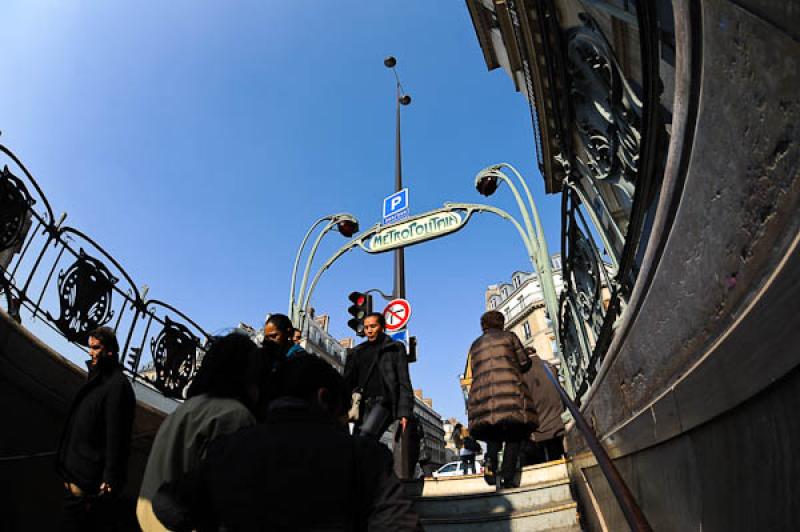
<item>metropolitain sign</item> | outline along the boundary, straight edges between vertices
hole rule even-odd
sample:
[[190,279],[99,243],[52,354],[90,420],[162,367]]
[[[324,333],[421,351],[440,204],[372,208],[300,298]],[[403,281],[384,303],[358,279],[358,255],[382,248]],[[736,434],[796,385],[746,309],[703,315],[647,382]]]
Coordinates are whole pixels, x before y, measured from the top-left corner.
[[379,253],[416,244],[452,233],[463,227],[468,219],[457,212],[442,210],[423,215],[381,228],[369,239],[363,248],[370,253]]

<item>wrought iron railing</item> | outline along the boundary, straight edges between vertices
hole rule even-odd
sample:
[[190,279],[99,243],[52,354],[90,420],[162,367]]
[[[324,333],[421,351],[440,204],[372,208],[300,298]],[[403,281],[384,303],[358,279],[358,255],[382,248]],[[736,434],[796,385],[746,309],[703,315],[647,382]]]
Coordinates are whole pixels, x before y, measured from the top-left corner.
[[612,279],[613,266],[603,255],[594,238],[594,233],[581,209],[581,204],[574,189],[567,187],[562,196],[562,226],[563,276],[564,288],[560,300],[561,315],[560,322],[563,356],[566,367],[565,376],[570,379],[578,399],[585,393],[596,375],[605,353],[604,348],[597,349],[598,341],[603,334],[603,327],[612,323],[616,316],[612,314],[618,305],[611,305],[611,300],[619,297]]
[[[560,330],[564,377],[570,381],[577,402],[585,396],[599,372],[616,333],[615,328],[633,293],[633,286],[640,282],[639,273],[657,203],[668,143],[673,69],[662,50],[659,28],[672,28],[670,8],[655,9],[655,2],[635,2],[632,11],[619,9],[606,2],[588,2],[569,4],[570,16],[561,20],[561,46],[546,51],[547,61],[563,65],[562,81],[568,88],[570,110],[565,121],[555,125],[557,136],[570,140],[556,157],[564,170],[562,202],[562,252],[564,256],[564,288],[560,302]],[[542,0],[533,3],[539,15],[553,12],[554,1]],[[639,48],[630,46],[629,36],[639,39]],[[556,73],[550,72],[549,84],[557,85]]]
[[27,168],[8,148],[0,144],[0,154],[7,159],[0,173],[0,287],[7,312],[19,322],[26,320],[39,321],[79,348],[86,350],[89,332],[98,326],[112,327],[120,341],[120,357],[126,370],[133,379],[150,383],[166,396],[180,399],[199,365],[209,336],[199,325],[178,309],[160,300],[147,299],[147,289],[140,289],[117,260],[89,236],[77,229],[64,225],[65,215],[56,220],[47,198]]

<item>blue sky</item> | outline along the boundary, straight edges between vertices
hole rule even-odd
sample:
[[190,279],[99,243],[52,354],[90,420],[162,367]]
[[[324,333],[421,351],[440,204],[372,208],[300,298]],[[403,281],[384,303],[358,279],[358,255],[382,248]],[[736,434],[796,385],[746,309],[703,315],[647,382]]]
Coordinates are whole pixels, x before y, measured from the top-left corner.
[[[394,77],[382,64],[385,55],[396,55],[403,84],[414,100],[403,112],[403,180],[410,189],[412,215],[441,206],[444,201],[483,202],[472,186],[475,173],[489,164],[506,161],[518,166],[531,185],[544,221],[551,252],[558,251],[560,199],[546,196],[536,163],[528,105],[502,70],[488,73],[463,0],[370,2],[310,0],[276,1],[69,2],[13,1],[4,2],[0,97],[0,141],[16,152],[37,178],[57,213],[69,212],[68,223],[92,235],[122,263],[137,283],[150,285],[150,295],[172,303],[212,332],[241,322],[260,325],[266,312],[286,312],[291,266],[298,244],[309,225],[322,214],[345,211],[355,214],[365,228],[380,220],[381,199],[394,189]],[[413,386],[423,388],[441,414],[465,419],[458,382],[467,349],[478,333],[485,287],[530,266],[518,236],[508,223],[483,214],[455,235],[406,250],[407,292],[414,309],[410,329],[419,338],[419,361],[411,367]],[[332,333],[347,337],[347,293],[374,287],[392,290],[392,254],[370,256],[354,250],[324,275],[312,301],[318,312],[332,314]],[[486,201],[516,213],[511,193],[504,188]],[[338,234],[330,234],[321,247],[318,265],[344,242]]]

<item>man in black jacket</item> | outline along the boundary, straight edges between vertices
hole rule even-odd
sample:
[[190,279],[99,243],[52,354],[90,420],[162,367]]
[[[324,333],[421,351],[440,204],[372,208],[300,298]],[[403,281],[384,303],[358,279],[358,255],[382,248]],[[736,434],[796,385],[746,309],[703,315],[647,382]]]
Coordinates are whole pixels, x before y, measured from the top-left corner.
[[88,531],[113,529],[113,524],[118,517],[115,499],[125,484],[135,404],[135,398],[131,384],[124,375],[117,359],[119,348],[113,329],[102,327],[90,332],[88,340],[89,350],[88,379],[72,403],[58,449],[57,468],[64,481],[65,499],[62,530]]
[[341,419],[346,409],[346,398],[342,377],[323,360],[308,354],[292,356],[279,370],[276,381],[278,397],[271,402],[264,423],[215,440],[199,469],[160,489],[153,501],[153,509],[160,521],[171,530],[264,530],[279,531],[318,530],[414,532],[421,529],[418,518],[398,479],[391,473],[391,458],[387,449],[373,440],[349,435]]
[[410,381],[406,351],[402,343],[394,341],[384,333],[385,322],[382,313],[371,313],[364,318],[364,329],[367,341],[353,348],[348,355],[344,374],[348,389],[351,393],[358,388],[362,392],[362,407],[360,419],[356,423],[356,432],[379,439],[395,419],[399,421],[398,434],[405,431],[413,414],[413,393]]

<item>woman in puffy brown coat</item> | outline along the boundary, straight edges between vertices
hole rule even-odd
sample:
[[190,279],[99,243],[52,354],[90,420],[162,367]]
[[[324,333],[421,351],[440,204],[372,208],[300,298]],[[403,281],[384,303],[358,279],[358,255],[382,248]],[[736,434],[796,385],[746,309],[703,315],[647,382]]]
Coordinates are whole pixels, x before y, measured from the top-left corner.
[[497,457],[504,442],[503,464],[498,487],[515,487],[516,483],[517,462],[521,445],[526,441],[537,426],[537,417],[530,394],[521,375],[530,368],[531,363],[518,337],[512,332],[503,330],[505,318],[499,311],[489,311],[481,316],[482,335],[473,342],[469,352],[472,374],[472,381],[468,398],[469,431],[474,438],[488,442],[484,473],[487,483],[496,484]]

